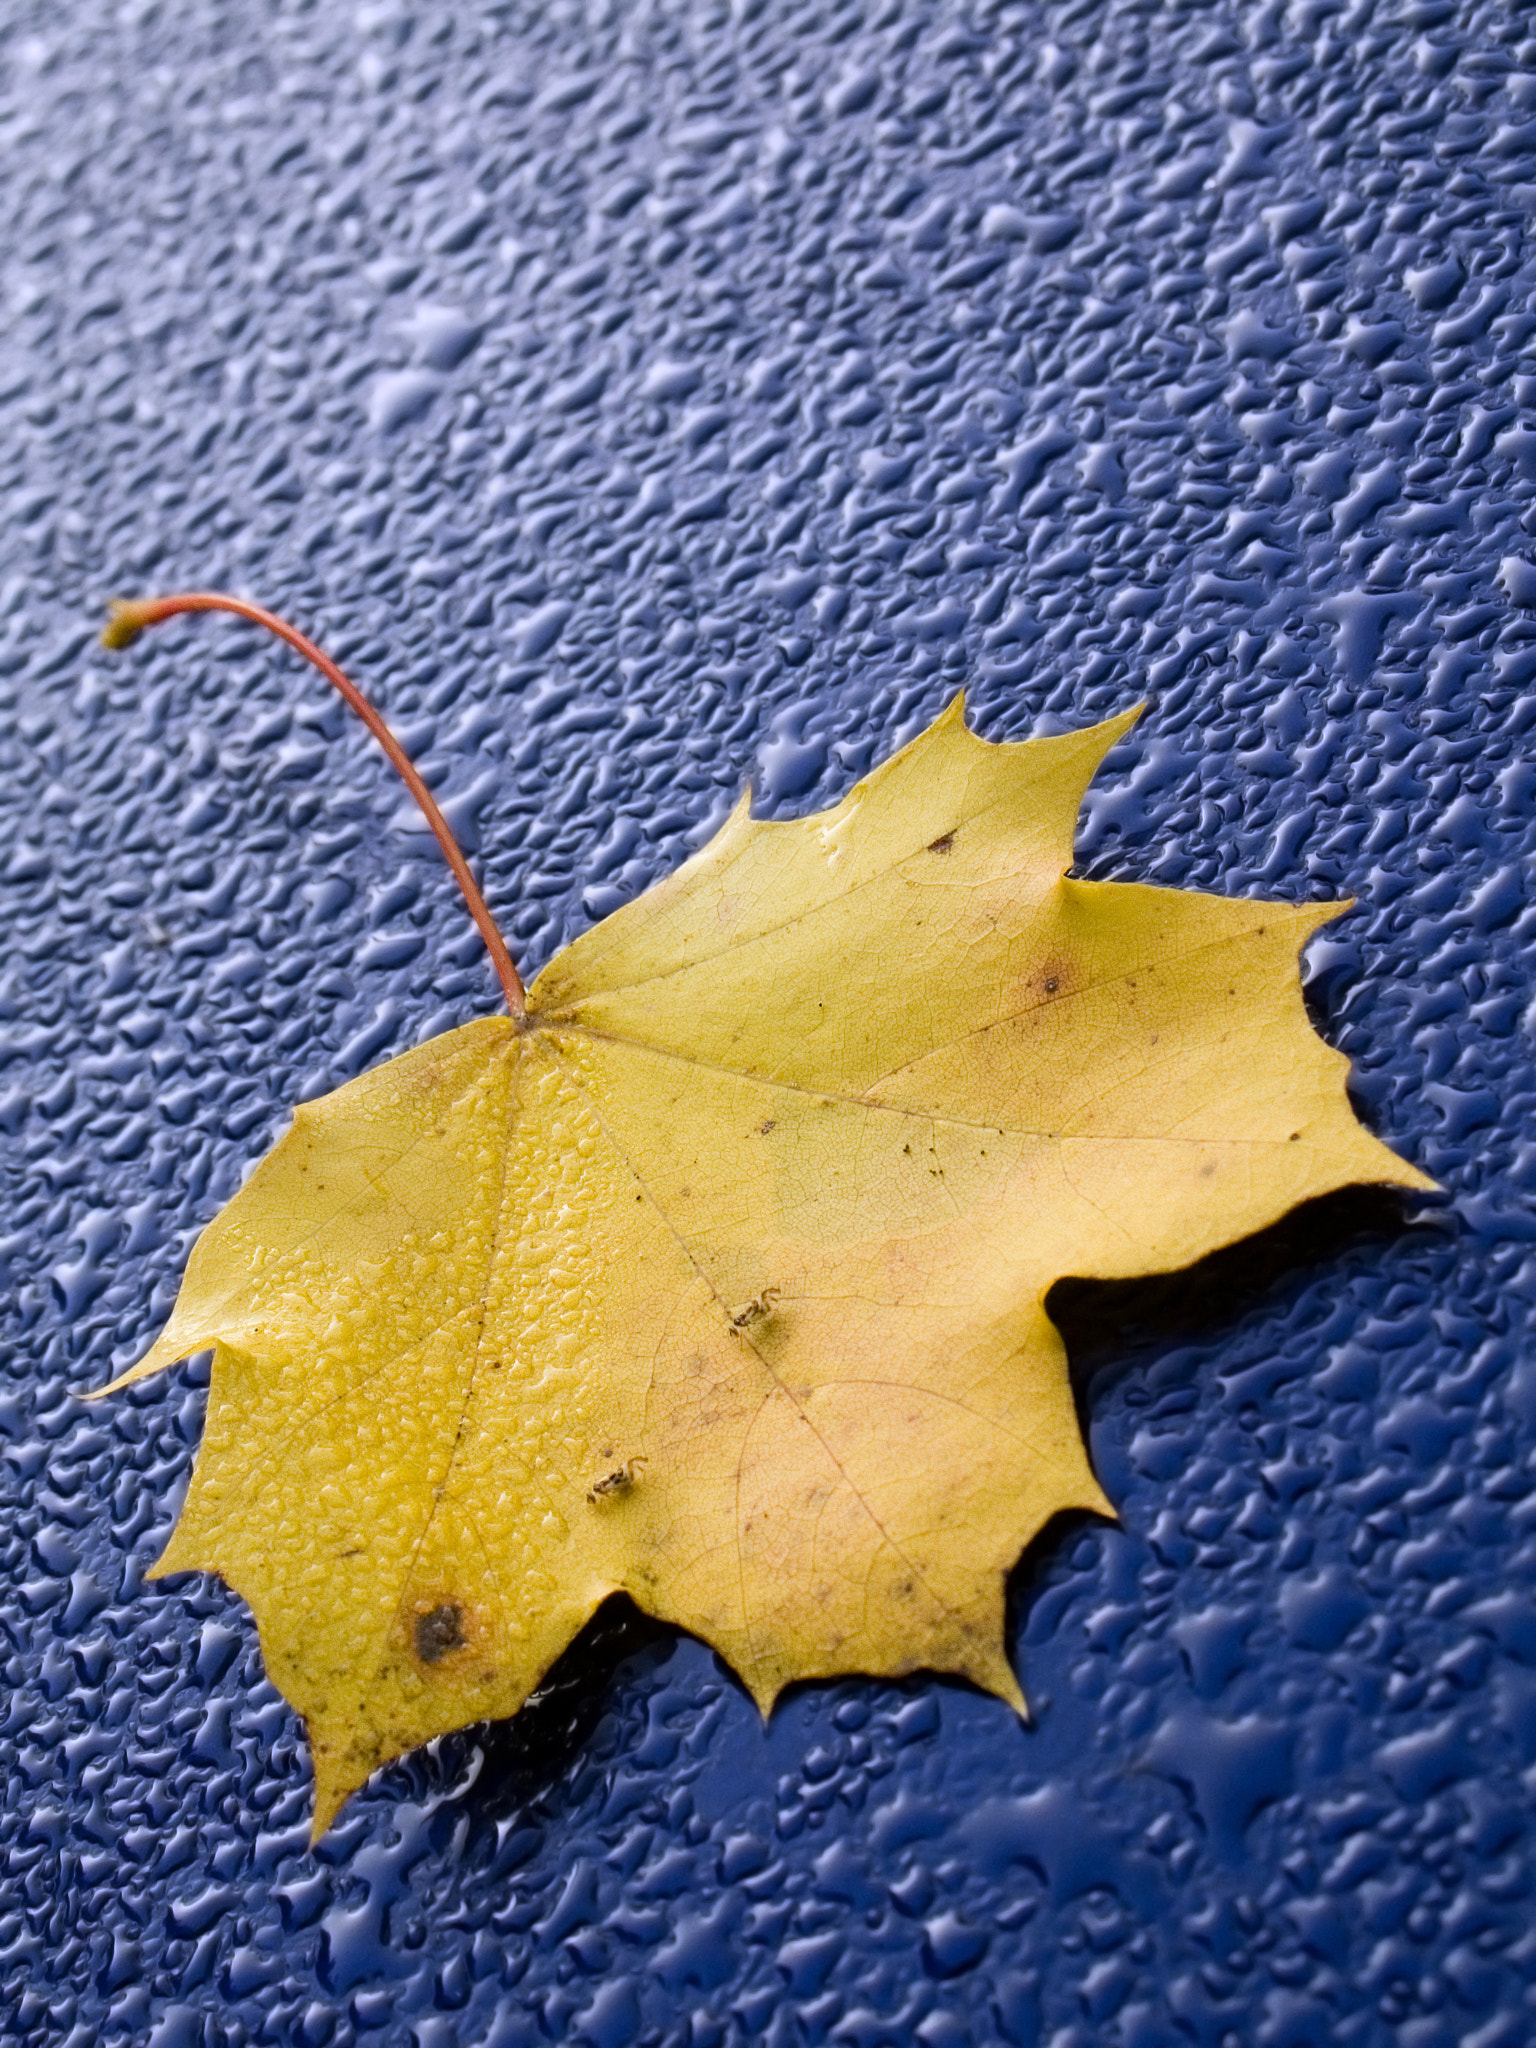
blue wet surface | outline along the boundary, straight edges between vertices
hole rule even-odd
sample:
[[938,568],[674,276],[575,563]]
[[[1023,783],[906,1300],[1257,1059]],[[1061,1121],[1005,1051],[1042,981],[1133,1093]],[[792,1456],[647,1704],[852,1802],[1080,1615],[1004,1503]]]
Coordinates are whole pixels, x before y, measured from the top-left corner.
[[[1536,2034],[1531,1825],[1536,1766],[1536,1254],[1531,867],[1536,786],[1536,39],[1518,12],[1476,4],[655,4],[311,5],[12,0],[0,36],[6,207],[0,347],[0,896],[5,1682],[0,1737],[0,1957],[7,2043],[602,2048],[883,2048],[1523,2048]],[[146,1585],[199,1439],[203,1392],[196,1366],[89,1409],[77,1400],[159,1327],[190,1241],[304,1098],[495,1002],[491,976],[429,841],[364,737],[281,652],[228,624],[177,625],[118,658],[92,645],[107,594],[196,584],[243,587],[314,629],[385,706],[476,857],[527,966],[683,859],[751,777],[770,814],[827,803],[966,686],[981,731],[1014,738],[1149,704],[1088,797],[1078,848],[1088,874],[1359,905],[1312,949],[1312,1000],[1373,1129],[1444,1184],[1445,1203],[1347,1196],[1163,1286],[1058,1292],[1096,1463],[1122,1522],[1055,1524],[1016,1574],[1011,1639],[1038,1721],[942,1680],[805,1687],[766,1727],[703,1646],[609,1612],[517,1723],[460,1735],[381,1773],[312,1856],[306,1752],[237,1601],[212,1580]]]

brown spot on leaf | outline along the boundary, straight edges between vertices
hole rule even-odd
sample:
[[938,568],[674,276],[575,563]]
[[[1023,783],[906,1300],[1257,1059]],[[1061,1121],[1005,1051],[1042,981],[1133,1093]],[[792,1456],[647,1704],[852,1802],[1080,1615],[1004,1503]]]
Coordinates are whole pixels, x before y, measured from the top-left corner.
[[416,1654],[423,1663],[435,1665],[452,1652],[464,1647],[466,1639],[463,1630],[463,1608],[456,1603],[445,1603],[415,1617],[413,1633]]
[[955,833],[952,829],[929,843],[927,850],[935,854],[944,855],[949,853],[954,845]]
[[1028,1013],[1075,992],[1082,982],[1077,962],[1064,952],[1052,952],[1013,985],[1008,1002],[1009,1014]]

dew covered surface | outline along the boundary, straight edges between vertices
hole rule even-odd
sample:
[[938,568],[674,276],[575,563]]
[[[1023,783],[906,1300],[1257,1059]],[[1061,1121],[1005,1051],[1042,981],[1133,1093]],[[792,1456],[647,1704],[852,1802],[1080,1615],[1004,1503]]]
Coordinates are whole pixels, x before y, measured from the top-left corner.
[[[1536,761],[1536,44],[1516,11],[1471,5],[698,4],[221,5],[12,0],[0,38],[6,210],[0,367],[0,1133],[4,1482],[0,1784],[0,2031],[18,2048],[752,2043],[1100,2048],[1519,2048],[1536,2034],[1531,1825],[1536,1766],[1536,1163],[1531,1009]],[[1059,731],[1147,698],[1084,808],[1082,873],[1292,899],[1358,898],[1309,955],[1319,1025],[1354,1058],[1361,1114],[1448,1193],[1414,1206],[1349,1194],[1173,1282],[1057,1290],[1097,1469],[1122,1521],[1055,1523],[1015,1575],[1011,1639],[1037,1723],[944,1680],[806,1686],[766,1726],[709,1651],[624,1611],[605,1610],[517,1722],[461,1734],[382,1772],[311,1855],[308,1758],[239,1602],[211,1579],[147,1584],[199,1440],[206,1361],[89,1408],[76,1397],[148,1345],[194,1236],[283,1126],[293,1104],[496,1002],[494,980],[430,841],[367,739],[284,652],[225,622],[177,623],[117,657],[91,644],[106,595],[194,585],[243,588],[316,632],[384,706],[472,853],[527,969],[701,844],[749,777],[770,816],[827,804],[965,687],[988,737]]]

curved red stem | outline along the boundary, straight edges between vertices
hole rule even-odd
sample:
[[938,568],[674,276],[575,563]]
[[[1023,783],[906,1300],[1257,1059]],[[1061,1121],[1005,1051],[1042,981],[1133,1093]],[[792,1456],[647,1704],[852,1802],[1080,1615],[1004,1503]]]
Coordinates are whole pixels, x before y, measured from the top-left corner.
[[418,803],[447,860],[497,971],[511,1015],[520,1022],[527,1012],[524,987],[503,940],[448,823],[416,769],[373,706],[330,659],[302,633],[272,612],[245,600],[218,592],[188,592],[149,600],[113,601],[102,643],[113,648],[126,647],[144,629],[181,614],[217,611],[229,613],[261,626],[278,636],[323,674],[367,726]]

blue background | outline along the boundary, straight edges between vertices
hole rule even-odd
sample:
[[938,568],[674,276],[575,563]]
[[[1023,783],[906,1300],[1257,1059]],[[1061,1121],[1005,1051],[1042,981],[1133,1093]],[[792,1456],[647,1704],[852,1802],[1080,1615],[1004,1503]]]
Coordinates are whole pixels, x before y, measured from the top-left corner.
[[[1536,44],[1515,12],[1435,0],[1178,5],[628,0],[365,1],[11,0],[0,40],[5,197],[0,348],[0,1081],[5,1593],[0,1616],[0,1962],[8,2043],[465,2048],[1004,2043],[1062,2048],[1519,2048],[1536,2034],[1530,1822],[1536,1763],[1536,1247],[1530,900],[1536,711]],[[92,643],[107,594],[192,585],[241,587],[313,629],[385,707],[462,832],[525,967],[678,863],[751,778],[768,815],[826,804],[966,687],[982,732],[1014,738],[1150,703],[1089,794],[1077,847],[1082,872],[1285,898],[1359,898],[1309,956],[1319,1024],[1354,1059],[1361,1114],[1448,1191],[1416,1206],[1349,1194],[1171,1283],[1059,1291],[1096,1465],[1123,1521],[1056,1523],[1017,1572],[1011,1636],[1038,1723],[943,1680],[805,1687],[766,1727],[707,1649],[608,1612],[518,1722],[451,1738],[381,1774],[311,1856],[302,1732],[264,1677],[246,1612],[212,1580],[145,1586],[199,1440],[203,1377],[194,1365],[96,1408],[78,1401],[159,1327],[190,1241],[304,1098],[495,1002],[494,982],[430,841],[367,739],[283,651],[225,622],[178,624],[116,658]]]

